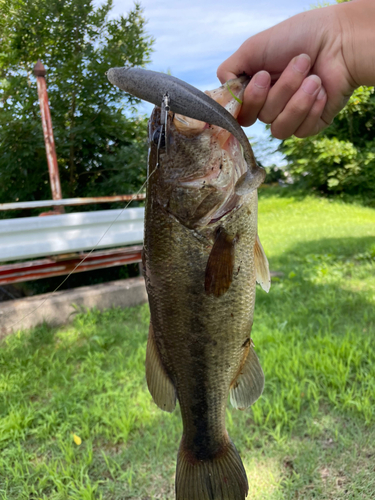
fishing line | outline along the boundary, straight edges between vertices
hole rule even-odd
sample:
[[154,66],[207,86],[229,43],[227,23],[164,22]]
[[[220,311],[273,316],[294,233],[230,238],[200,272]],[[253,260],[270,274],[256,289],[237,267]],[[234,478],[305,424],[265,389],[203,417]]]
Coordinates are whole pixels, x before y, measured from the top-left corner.
[[66,277],[57,287],[54,291],[49,294],[37,307],[17,321],[9,326],[8,328],[11,328],[21,322],[26,318],[32,314],[33,314],[45,304],[50,297],[54,295],[69,278],[76,270],[92,253],[98,246],[108,232],[115,223],[120,217],[124,211],[136,197],[146,185],[150,178],[156,170],[155,168],[148,176],[145,181],[137,192],[132,197],[129,201],[112,222],[99,239],[95,245],[90,251],[74,268]]

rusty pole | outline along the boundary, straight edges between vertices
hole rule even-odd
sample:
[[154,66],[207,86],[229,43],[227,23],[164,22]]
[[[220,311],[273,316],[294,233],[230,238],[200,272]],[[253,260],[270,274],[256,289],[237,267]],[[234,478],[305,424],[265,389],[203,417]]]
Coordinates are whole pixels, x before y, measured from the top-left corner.
[[[49,172],[52,195],[52,200],[58,200],[62,199],[62,195],[59,172],[58,167],[52,125],[45,77],[46,73],[45,67],[39,59],[34,68],[34,75],[36,75],[39,100],[41,112],[43,130],[45,143],[47,160]],[[64,208],[60,206],[56,206],[53,210],[57,213],[64,213]]]

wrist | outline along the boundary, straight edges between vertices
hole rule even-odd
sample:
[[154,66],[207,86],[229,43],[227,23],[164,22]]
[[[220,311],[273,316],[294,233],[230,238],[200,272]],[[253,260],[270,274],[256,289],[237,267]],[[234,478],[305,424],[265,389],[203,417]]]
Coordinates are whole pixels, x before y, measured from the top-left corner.
[[357,86],[365,85],[370,86],[375,86],[375,0],[353,0],[350,2],[341,4],[337,7],[340,14],[340,20],[342,27],[342,47],[344,59],[351,77]]

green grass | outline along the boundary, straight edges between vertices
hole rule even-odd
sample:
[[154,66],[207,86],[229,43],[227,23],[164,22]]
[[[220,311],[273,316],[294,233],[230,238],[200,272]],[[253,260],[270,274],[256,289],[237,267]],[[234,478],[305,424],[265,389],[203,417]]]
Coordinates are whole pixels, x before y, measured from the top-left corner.
[[[375,499],[375,275],[375,210],[353,205],[312,198],[277,197],[272,190],[262,190],[259,208],[259,233],[272,269],[283,274],[274,278],[269,295],[259,289],[252,336],[266,376],[264,396],[250,409],[242,412],[227,408],[228,429],[242,456],[249,475],[250,493],[248,498],[261,500],[302,499]],[[0,499],[75,499],[79,500],[100,499],[173,499],[175,462],[181,431],[179,409],[170,415],[159,410],[152,402],[145,385],[144,362],[149,316],[147,306],[125,310],[91,311],[77,315],[73,324],[62,328],[43,326],[7,337],[0,347]],[[82,445],[74,444],[74,434],[82,438]]]

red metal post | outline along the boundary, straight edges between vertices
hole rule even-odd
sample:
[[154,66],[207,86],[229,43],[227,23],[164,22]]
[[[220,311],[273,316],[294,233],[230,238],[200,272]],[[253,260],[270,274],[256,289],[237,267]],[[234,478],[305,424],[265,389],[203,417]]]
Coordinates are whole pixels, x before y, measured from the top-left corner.
[[[49,171],[51,189],[52,193],[52,199],[57,200],[62,199],[62,195],[59,172],[58,167],[54,140],[52,124],[49,106],[46,82],[45,78],[46,72],[45,67],[39,59],[34,68],[34,74],[37,79],[37,84],[39,100],[41,112],[43,130],[45,142],[48,167]],[[64,213],[64,207],[54,207],[54,211],[58,213]]]

